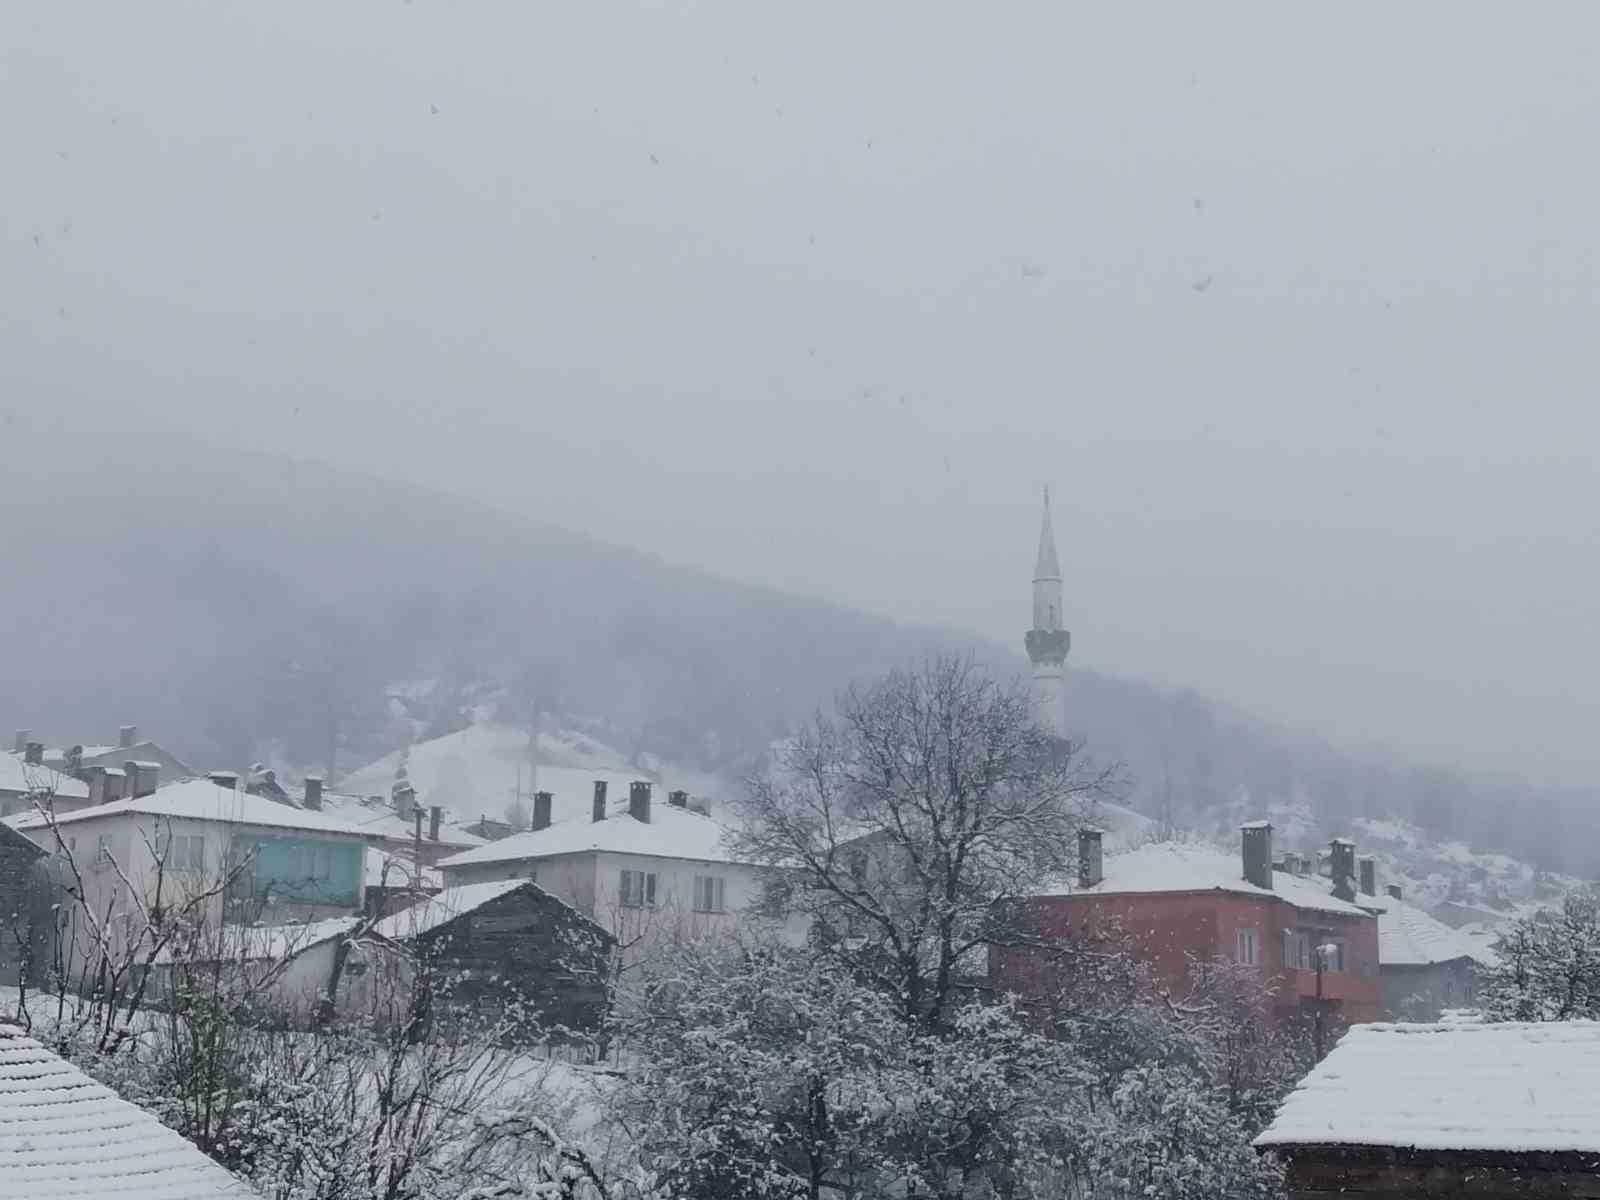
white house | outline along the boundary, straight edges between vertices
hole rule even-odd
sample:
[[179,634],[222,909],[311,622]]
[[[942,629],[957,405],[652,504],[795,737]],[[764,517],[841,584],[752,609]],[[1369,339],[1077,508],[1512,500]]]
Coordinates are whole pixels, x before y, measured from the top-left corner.
[[[82,882],[84,902],[97,914],[130,910],[132,888],[150,905],[172,908],[217,887],[235,865],[239,872],[230,887],[203,902],[203,915],[213,927],[229,922],[300,920],[358,912],[363,902],[364,854],[368,839],[362,830],[320,813],[298,810],[204,778],[164,786],[148,794],[54,815],[53,822],[35,811],[6,818],[7,824],[62,860],[69,858]],[[69,886],[75,883],[62,861]]]
[[698,935],[731,928],[740,920],[785,920],[781,931],[789,938],[804,937],[804,925],[764,908],[769,869],[737,860],[727,844],[726,829],[707,814],[688,807],[686,792],[672,792],[666,805],[654,802],[649,782],[632,781],[627,799],[608,802],[605,779],[595,781],[591,812],[552,822],[548,792],[534,806],[533,829],[442,860],[446,887],[525,878],[574,906],[615,937],[625,959],[660,936]]
[[35,801],[50,800],[58,812],[88,806],[91,793],[87,784],[44,764],[41,758],[29,748],[19,753],[0,754],[0,818],[32,811]]

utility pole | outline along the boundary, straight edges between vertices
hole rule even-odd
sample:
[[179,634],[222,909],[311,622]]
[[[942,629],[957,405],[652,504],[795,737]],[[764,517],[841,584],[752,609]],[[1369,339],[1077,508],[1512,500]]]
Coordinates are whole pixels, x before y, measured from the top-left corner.
[[423,815],[422,809],[419,805],[414,811],[414,870],[412,882],[412,889],[420,889],[422,876],[422,837]]

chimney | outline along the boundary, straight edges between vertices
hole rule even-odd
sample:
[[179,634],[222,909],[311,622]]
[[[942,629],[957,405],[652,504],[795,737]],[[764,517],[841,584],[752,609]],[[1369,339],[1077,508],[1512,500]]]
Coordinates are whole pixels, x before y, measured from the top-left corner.
[[1337,898],[1348,901],[1355,900],[1355,844],[1347,839],[1337,838],[1330,841],[1330,864],[1333,895]]
[[157,790],[159,778],[159,764],[130,761],[124,763],[124,768],[127,773],[127,789],[124,795],[128,798],[137,798],[151,794]]
[[1401,885],[1397,884],[1388,884],[1386,890],[1388,895],[1392,898],[1398,901],[1403,900],[1403,890]]
[[593,797],[592,822],[598,822],[604,820],[606,816],[607,781],[597,779],[594,783]]
[[322,797],[324,781],[320,775],[307,775],[304,780],[304,793],[303,808],[312,811],[320,811],[322,807]]
[[31,731],[23,729],[15,731],[14,752],[19,755],[24,754],[29,743],[29,739]]
[[651,816],[651,783],[644,781],[634,781],[630,784],[629,807],[629,815],[642,823],[649,823]]
[[533,830],[543,830],[551,824],[552,794],[547,791],[535,792],[531,828]]
[[208,778],[215,786],[228,790],[236,790],[238,785],[238,772],[225,771],[213,771],[208,773]]
[[1359,870],[1360,890],[1362,894],[1370,896],[1377,896],[1376,881],[1376,860],[1372,857],[1365,857],[1359,860]]
[[439,834],[442,816],[442,808],[438,805],[432,805],[429,811],[430,824],[429,829],[429,840],[436,842],[439,840]]
[[106,790],[106,774],[104,766],[92,766],[85,771],[89,788],[89,805],[97,806],[105,803],[107,799]]
[[688,808],[688,792],[681,790],[675,790],[668,793],[668,803],[673,806],[683,809]]
[[138,727],[134,725],[124,725],[119,728],[119,748],[125,749],[130,748],[138,742]]
[[24,760],[27,765],[41,766],[43,762],[44,743],[35,741],[26,743],[24,749]]
[[1241,826],[1241,844],[1243,875],[1247,882],[1269,890],[1273,889],[1272,870],[1272,827],[1269,821],[1254,821]]
[[1078,831],[1078,883],[1081,888],[1088,888],[1098,885],[1103,879],[1103,871],[1102,830],[1095,828],[1084,827]]
[[402,781],[395,785],[392,791],[392,801],[395,813],[403,820],[411,820],[415,803],[415,792],[409,784]]

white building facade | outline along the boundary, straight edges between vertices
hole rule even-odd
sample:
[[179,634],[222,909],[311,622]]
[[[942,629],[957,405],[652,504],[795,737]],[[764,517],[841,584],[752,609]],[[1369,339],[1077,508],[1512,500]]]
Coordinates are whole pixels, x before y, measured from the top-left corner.
[[528,879],[576,908],[614,936],[625,961],[662,937],[695,937],[734,930],[741,922],[769,923],[788,939],[803,939],[806,925],[799,918],[768,908],[766,882],[772,876],[768,868],[737,861],[726,846],[726,830],[707,815],[689,808],[681,791],[663,805],[651,800],[649,783],[633,783],[628,801],[609,806],[599,788],[591,818],[556,822],[444,860],[440,865],[447,888],[508,879]]

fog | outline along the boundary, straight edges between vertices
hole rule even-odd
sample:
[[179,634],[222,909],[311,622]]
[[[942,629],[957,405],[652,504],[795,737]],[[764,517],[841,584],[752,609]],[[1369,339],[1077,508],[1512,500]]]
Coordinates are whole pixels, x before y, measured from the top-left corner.
[[1336,8],[893,4],[548,6],[415,3],[17,4],[0,58],[6,202],[0,209],[0,433],[9,456],[69,455],[78,431],[179,430],[230,448],[288,453],[462,493],[673,561],[923,624],[957,626],[1020,645],[1042,485],[1052,486],[1075,664],[1218,695],[1286,724],[1439,760],[1580,783],[1600,765],[1594,643],[1595,279],[1600,18],[1591,6],[1345,5]]

